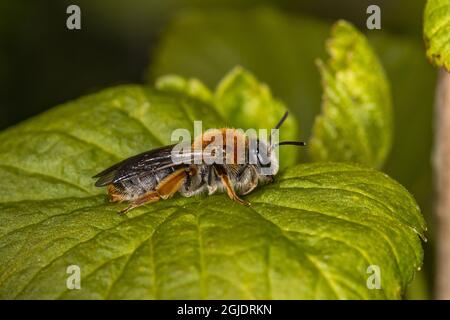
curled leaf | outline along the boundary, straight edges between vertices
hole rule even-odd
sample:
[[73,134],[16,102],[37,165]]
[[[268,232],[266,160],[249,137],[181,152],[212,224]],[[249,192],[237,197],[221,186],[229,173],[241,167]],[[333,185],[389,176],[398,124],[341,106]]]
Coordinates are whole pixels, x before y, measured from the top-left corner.
[[384,162],[390,149],[392,137],[392,110],[389,86],[383,69],[378,59],[363,35],[347,22],[340,21],[332,28],[332,35],[327,44],[328,51],[331,57],[327,64],[318,59],[318,66],[322,76],[324,90],[322,112],[316,119],[311,140],[310,153],[313,159],[319,161],[350,161],[362,163],[374,167],[380,167]]

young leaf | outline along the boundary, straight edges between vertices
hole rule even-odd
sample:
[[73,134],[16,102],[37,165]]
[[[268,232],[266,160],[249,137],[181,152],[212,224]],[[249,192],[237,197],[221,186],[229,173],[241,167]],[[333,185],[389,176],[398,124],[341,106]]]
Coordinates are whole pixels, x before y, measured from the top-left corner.
[[[108,203],[103,189],[94,188],[90,177],[103,168],[129,155],[169,142],[171,130],[181,127],[191,128],[193,119],[203,119],[207,125],[218,126],[221,120],[211,107],[187,96],[146,89],[139,86],[123,86],[104,91],[63,105],[0,134],[0,272],[0,298],[81,298],[92,299],[115,298],[139,299],[252,298],[325,298],[399,298],[422,261],[422,249],[418,235],[424,232],[424,221],[415,202],[405,189],[384,174],[364,167],[337,163],[319,163],[293,167],[278,175],[275,183],[259,188],[245,198],[253,204],[250,208],[232,202],[224,195],[184,198],[179,197],[142,207],[122,217],[116,213],[125,205]],[[68,266],[77,265],[81,272],[81,290],[69,289],[67,283],[72,275]],[[379,290],[369,289],[371,273],[369,266],[379,266],[381,273],[381,286]]]
[[450,0],[428,0],[425,8],[424,19],[424,37],[427,50],[427,55],[430,61],[432,61],[435,65],[444,67],[448,71],[450,72]]
[[180,76],[171,74],[172,75],[165,75],[158,78],[155,82],[155,87],[158,89],[163,91],[183,93],[191,97],[201,100],[206,103],[210,104],[214,103],[213,99],[213,95],[209,88],[205,85],[199,80],[195,78],[186,79]]
[[322,114],[317,117],[314,127],[309,150],[313,159],[318,160],[353,161],[380,168],[386,158],[391,145],[392,125],[392,116],[390,92],[387,80],[381,65],[364,36],[348,23],[340,20],[332,29],[332,35],[327,44],[327,48],[331,57],[327,65],[319,60],[318,64],[323,80],[324,91]]

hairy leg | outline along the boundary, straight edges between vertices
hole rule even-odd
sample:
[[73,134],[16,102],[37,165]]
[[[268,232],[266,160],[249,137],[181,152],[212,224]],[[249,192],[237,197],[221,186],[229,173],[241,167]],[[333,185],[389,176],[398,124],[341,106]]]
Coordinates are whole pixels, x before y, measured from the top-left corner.
[[215,167],[217,174],[220,178],[225,188],[230,199],[236,202],[246,206],[250,205],[250,203],[240,198],[235,192],[228,176],[225,169],[221,166],[215,166]]

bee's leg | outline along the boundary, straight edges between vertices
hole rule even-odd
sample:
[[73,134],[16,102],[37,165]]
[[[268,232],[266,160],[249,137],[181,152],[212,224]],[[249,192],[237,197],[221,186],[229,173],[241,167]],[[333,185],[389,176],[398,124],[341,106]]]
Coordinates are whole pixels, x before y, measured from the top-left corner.
[[211,164],[208,169],[208,175],[207,182],[208,194],[211,195],[215,193],[217,189],[217,179],[218,175],[216,169]]
[[157,186],[155,191],[152,191],[140,197],[135,200],[126,208],[119,213],[124,214],[133,209],[140,206],[150,203],[156,202],[162,199],[166,199],[170,198],[173,194],[179,190],[184,181],[186,177],[190,172],[190,169],[179,169],[162,180]]
[[113,184],[109,184],[107,189],[109,197],[110,202],[122,202],[126,200],[125,198],[117,189]]
[[225,169],[221,166],[214,166],[215,169],[222,182],[226,189],[227,193],[231,200],[232,200],[246,206],[250,205],[250,203],[240,198],[239,197],[235,192],[227,174]]
[[242,186],[240,190],[242,195],[245,195],[249,193],[255,189],[258,185],[258,175],[256,171],[255,167],[249,165],[245,167],[242,171],[238,173],[236,178],[239,182],[240,181],[244,179],[248,182],[243,185]]
[[156,202],[160,200],[160,197],[158,193],[154,191],[151,191],[136,199],[132,202],[130,204],[128,207],[120,211],[121,214],[125,214],[131,210],[145,204]]
[[176,171],[169,175],[161,181],[156,188],[156,191],[161,199],[167,199],[174,195],[181,187],[185,180],[187,176],[194,169],[186,168],[188,169],[183,168]]

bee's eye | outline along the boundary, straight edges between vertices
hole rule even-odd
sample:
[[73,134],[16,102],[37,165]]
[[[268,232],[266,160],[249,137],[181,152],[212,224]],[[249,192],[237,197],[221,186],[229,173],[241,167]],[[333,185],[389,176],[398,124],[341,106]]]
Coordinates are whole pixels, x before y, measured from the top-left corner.
[[270,167],[271,163],[271,160],[269,154],[268,156],[268,151],[266,145],[257,140],[256,148],[257,160],[260,167]]
[[258,161],[261,167],[270,167],[271,164],[270,157],[267,157],[265,154],[264,156],[260,153],[258,153]]

